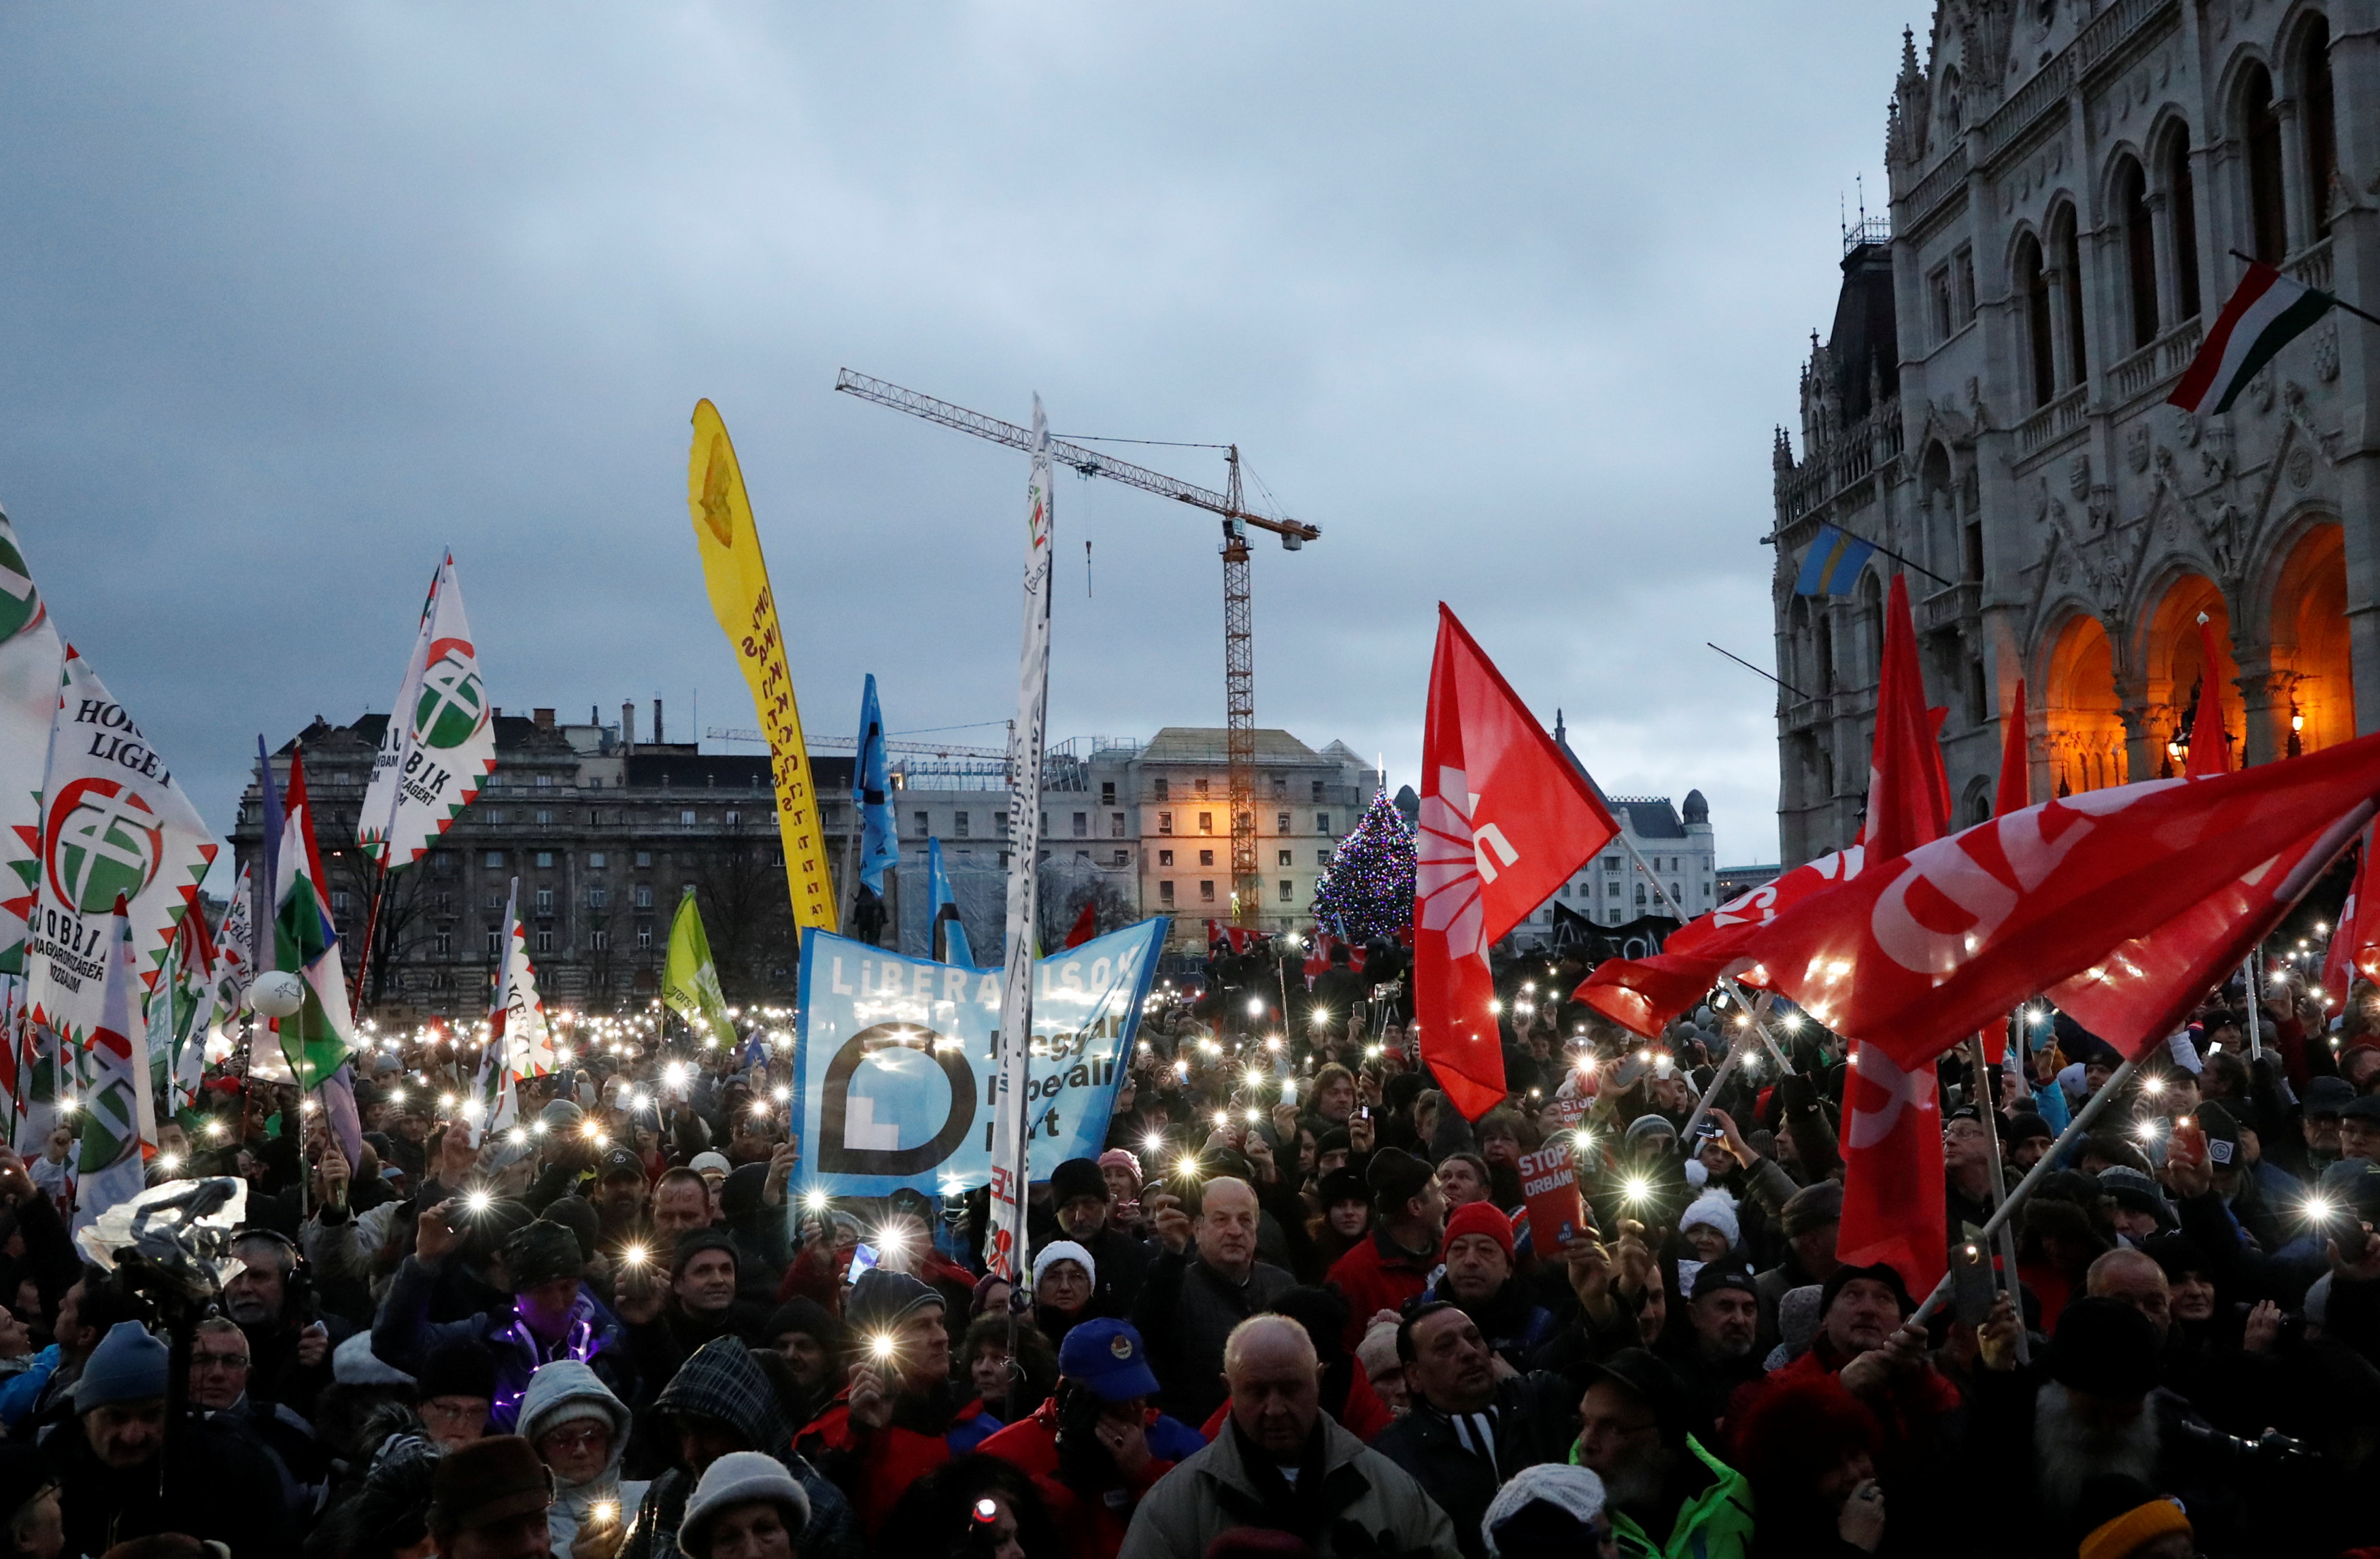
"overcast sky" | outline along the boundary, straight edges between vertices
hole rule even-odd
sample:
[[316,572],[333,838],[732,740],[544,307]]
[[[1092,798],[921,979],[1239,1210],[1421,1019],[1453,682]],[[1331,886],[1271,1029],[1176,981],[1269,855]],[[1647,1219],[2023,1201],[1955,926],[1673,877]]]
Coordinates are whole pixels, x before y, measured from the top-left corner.
[[[1824,5],[545,6],[11,6],[0,18],[1,262],[0,492],[61,625],[141,721],[213,825],[227,828],[254,739],[389,705],[438,550],[453,546],[492,697],[509,709],[667,703],[671,734],[757,722],[702,590],[683,494],[691,405],[712,397],[735,435],[771,564],[806,723],[847,736],[871,670],[893,731],[1003,720],[1014,707],[1023,456],[831,392],[843,365],[1022,423],[1038,388],[1059,433],[1237,442],[1273,500],[1325,534],[1297,555],[1263,543],[1255,561],[1257,721],[1386,756],[1391,785],[1415,781],[1436,600],[1449,601],[1548,725],[1563,709],[1577,750],[1609,792],[1708,794],[1722,863],[1776,859],[1772,690],[1703,647],[1706,637],[1769,665],[1770,426],[1796,421],[1796,367],[1836,295],[1839,199],[1879,180],[1884,111],[1911,3]],[[1222,723],[1220,570],[1211,517],[1115,485],[1060,477],[1052,739]],[[1213,451],[1120,451],[1188,480],[1221,485]]]

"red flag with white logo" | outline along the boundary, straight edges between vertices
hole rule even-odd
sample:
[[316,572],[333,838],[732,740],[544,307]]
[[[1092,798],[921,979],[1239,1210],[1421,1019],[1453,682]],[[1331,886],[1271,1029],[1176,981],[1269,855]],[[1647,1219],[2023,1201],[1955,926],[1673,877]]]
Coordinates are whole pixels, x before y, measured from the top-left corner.
[[[1846,1088],[1840,1142],[1846,1170],[1837,1253],[1852,1265],[1888,1262],[1900,1273],[1913,1293],[1928,1292],[1948,1266],[1943,1151],[1936,1082],[1930,1062],[1911,1064],[1906,1071],[1882,1048],[1859,1039]],[[1890,582],[1879,675],[1868,808],[1862,837],[1868,856],[1881,865],[1939,839],[1949,828],[1949,788],[1933,719],[1926,707],[1904,578],[1895,574]]]
[[2367,833],[2351,888],[2341,909],[2326,949],[2323,976],[2324,988],[2336,1003],[2345,1003],[2357,975],[2368,979],[2380,978],[2380,898],[2372,880],[2374,841]]
[[2224,774],[2230,769],[2228,736],[2222,720],[2219,689],[2220,666],[2217,645],[2207,615],[2201,613],[2198,623],[2203,664],[2199,696],[2193,720],[2185,777],[2196,780]]
[[[2087,973],[2098,993],[2120,993],[2111,1021],[2085,1016],[2062,990],[2053,994],[2090,1028],[2121,1045],[2112,1029],[2164,1031],[2125,1011],[2146,1012],[2158,1022],[2171,1002],[2192,998],[2278,918],[2370,816],[2380,788],[2380,737],[2373,735],[2301,757],[2202,780],[2156,780],[2051,800],[1934,841],[1808,899],[1750,939],[1767,985],[1791,996],[1828,1026],[1883,1045],[1900,1066],[1923,1065],[2034,993]],[[2182,993],[2203,966],[2211,978]]]
[[1746,952],[1755,933],[1801,900],[1857,876],[1864,861],[1864,851],[1858,846],[1810,861],[1692,921],[1664,940],[1662,952],[1637,960],[1609,959],[1597,965],[1573,993],[1573,997],[1643,1037],[1658,1037],[1668,1023],[1705,999],[1721,976],[1747,973],[1754,961]]
[[2017,683],[2014,707],[2005,719],[2002,759],[1995,795],[1994,815],[1998,816],[2020,810],[2030,804],[2029,742],[2024,683],[2021,680]]
[[1949,828],[1950,815],[1949,789],[1934,722],[1925,705],[1910,606],[1903,576],[1896,573],[1890,579],[1879,674],[1867,810],[1861,839],[1869,857],[1881,863],[1941,836]]
[[1554,743],[1443,602],[1426,718],[1414,931],[1415,1016],[1423,1058],[1463,1117],[1473,1120],[1505,1099],[1505,1080],[1488,950],[1618,833],[1619,826],[1578,769]]
[[1912,1294],[1928,1294],[1946,1271],[1948,1240],[1943,1141],[1936,1076],[1930,1059],[1903,1070],[1882,1045],[1858,1042],[1845,1077],[1845,1103],[1839,1144],[1846,1166],[1837,1255],[1849,1265],[1888,1263],[1900,1274]]

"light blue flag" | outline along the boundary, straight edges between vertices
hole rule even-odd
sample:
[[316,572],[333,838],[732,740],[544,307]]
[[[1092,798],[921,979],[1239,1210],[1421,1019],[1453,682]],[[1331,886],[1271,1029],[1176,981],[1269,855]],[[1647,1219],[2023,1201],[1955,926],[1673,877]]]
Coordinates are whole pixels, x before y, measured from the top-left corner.
[[889,765],[873,673],[867,675],[854,775],[854,796],[863,825],[859,879],[869,890],[882,894],[884,869],[898,864],[897,836],[889,799]]
[[962,917],[944,868],[939,838],[929,836],[928,846],[928,896],[929,948],[934,958],[942,962],[973,968],[971,948]]
[[[802,932],[801,991],[791,1107],[804,1150],[802,1187],[837,1196],[883,1196],[903,1186],[950,1195],[986,1185],[992,1179],[992,1135],[1002,1074],[999,1052],[1004,971],[963,968],[904,955],[810,928]],[[1033,972],[1030,1069],[1024,1082],[1028,1179],[1046,1180],[1060,1162],[1096,1155],[1104,1145],[1169,922],[1158,917],[1039,960]]]

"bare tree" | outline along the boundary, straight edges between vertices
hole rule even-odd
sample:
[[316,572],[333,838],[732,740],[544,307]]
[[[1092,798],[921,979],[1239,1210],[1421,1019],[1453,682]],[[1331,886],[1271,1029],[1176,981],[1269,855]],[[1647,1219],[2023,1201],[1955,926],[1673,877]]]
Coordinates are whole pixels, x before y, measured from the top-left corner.
[[765,842],[741,816],[729,828],[729,841],[703,852],[694,876],[698,904],[722,988],[732,1000],[750,999],[774,993],[771,970],[792,962],[793,924],[783,864],[772,842]]

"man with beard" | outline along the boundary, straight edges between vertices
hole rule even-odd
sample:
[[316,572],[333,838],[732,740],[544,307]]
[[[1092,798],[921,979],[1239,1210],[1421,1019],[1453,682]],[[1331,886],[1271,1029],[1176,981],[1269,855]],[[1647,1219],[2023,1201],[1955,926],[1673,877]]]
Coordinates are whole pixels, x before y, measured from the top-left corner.
[[1410,1410],[1376,1436],[1375,1448],[1414,1475],[1453,1522],[1459,1545],[1468,1559],[1484,1559],[1481,1522],[1500,1486],[1524,1468],[1563,1458],[1575,1433],[1570,1386],[1561,1376],[1543,1372],[1498,1378],[1497,1357],[1474,1320],[1459,1305],[1426,1300],[1405,1318],[1396,1335],[1409,1395]]
[[647,1184],[641,1157],[630,1147],[615,1146],[606,1149],[599,1162],[590,1196],[598,1215],[598,1249],[615,1261],[623,1249],[650,1238],[646,1224]]
[[1120,1315],[1128,1312],[1136,1299],[1150,1261],[1146,1244],[1111,1226],[1111,1189],[1110,1178],[1099,1160],[1081,1158],[1060,1163],[1050,1174],[1051,1200],[1063,1238],[1084,1247],[1095,1263],[1102,1314]]
[[1556,1327],[1552,1311],[1536,1302],[1514,1273],[1515,1240],[1509,1218],[1484,1202],[1457,1207],[1446,1225],[1444,1274],[1425,1298],[1458,1305],[1475,1322],[1492,1351],[1515,1370],[1526,1369],[1530,1359],[1551,1336]]
[[2208,1551],[2227,1553],[2237,1536],[2236,1466],[2227,1466],[2203,1437],[2213,1434],[2180,1397],[2157,1386],[2158,1348],[2155,1328],[2138,1308],[2116,1299],[2082,1298],[2067,1305],[2041,1364],[2047,1380],[2020,1369],[2014,1355],[2018,1323],[2005,1297],[1978,1333],[1982,1368],[1976,1372],[1968,1446],[1983,1462],[1967,1469],[1990,1488],[2017,1492],[2019,1497],[1968,1504],[1969,1518],[2009,1523],[1999,1536],[2013,1552],[2042,1535],[2070,1547],[2086,1535],[2083,1492],[2098,1479],[2129,1478],[2181,1499]]
[[1758,1290],[1753,1274],[1739,1264],[1715,1262],[1704,1265],[1682,1283],[1688,1292],[1685,1335],[1670,1332],[1654,1349],[1676,1372],[1687,1394],[1691,1426],[1706,1433],[1715,1426],[1735,1390],[1762,1377],[1762,1357],[1755,1349],[1758,1317]]
[[245,1265],[224,1287],[224,1307],[248,1337],[251,1357],[248,1395],[261,1405],[285,1403],[310,1420],[318,1396],[332,1380],[331,1350],[356,1328],[339,1318],[335,1336],[329,1324],[310,1313],[310,1287],[301,1274],[296,1246],[278,1232],[259,1228],[243,1231],[234,1240],[233,1252]]
[[1583,1371],[1588,1383],[1580,1402],[1580,1430],[1569,1459],[1597,1473],[1606,1486],[1606,1509],[1621,1552],[1633,1555],[1694,1554],[1701,1559],[1748,1559],[1755,1533],[1753,1499],[1747,1480],[1713,1454],[1687,1426],[1688,1402],[1684,1389],[1670,1367],[1644,1349],[1627,1348]]

